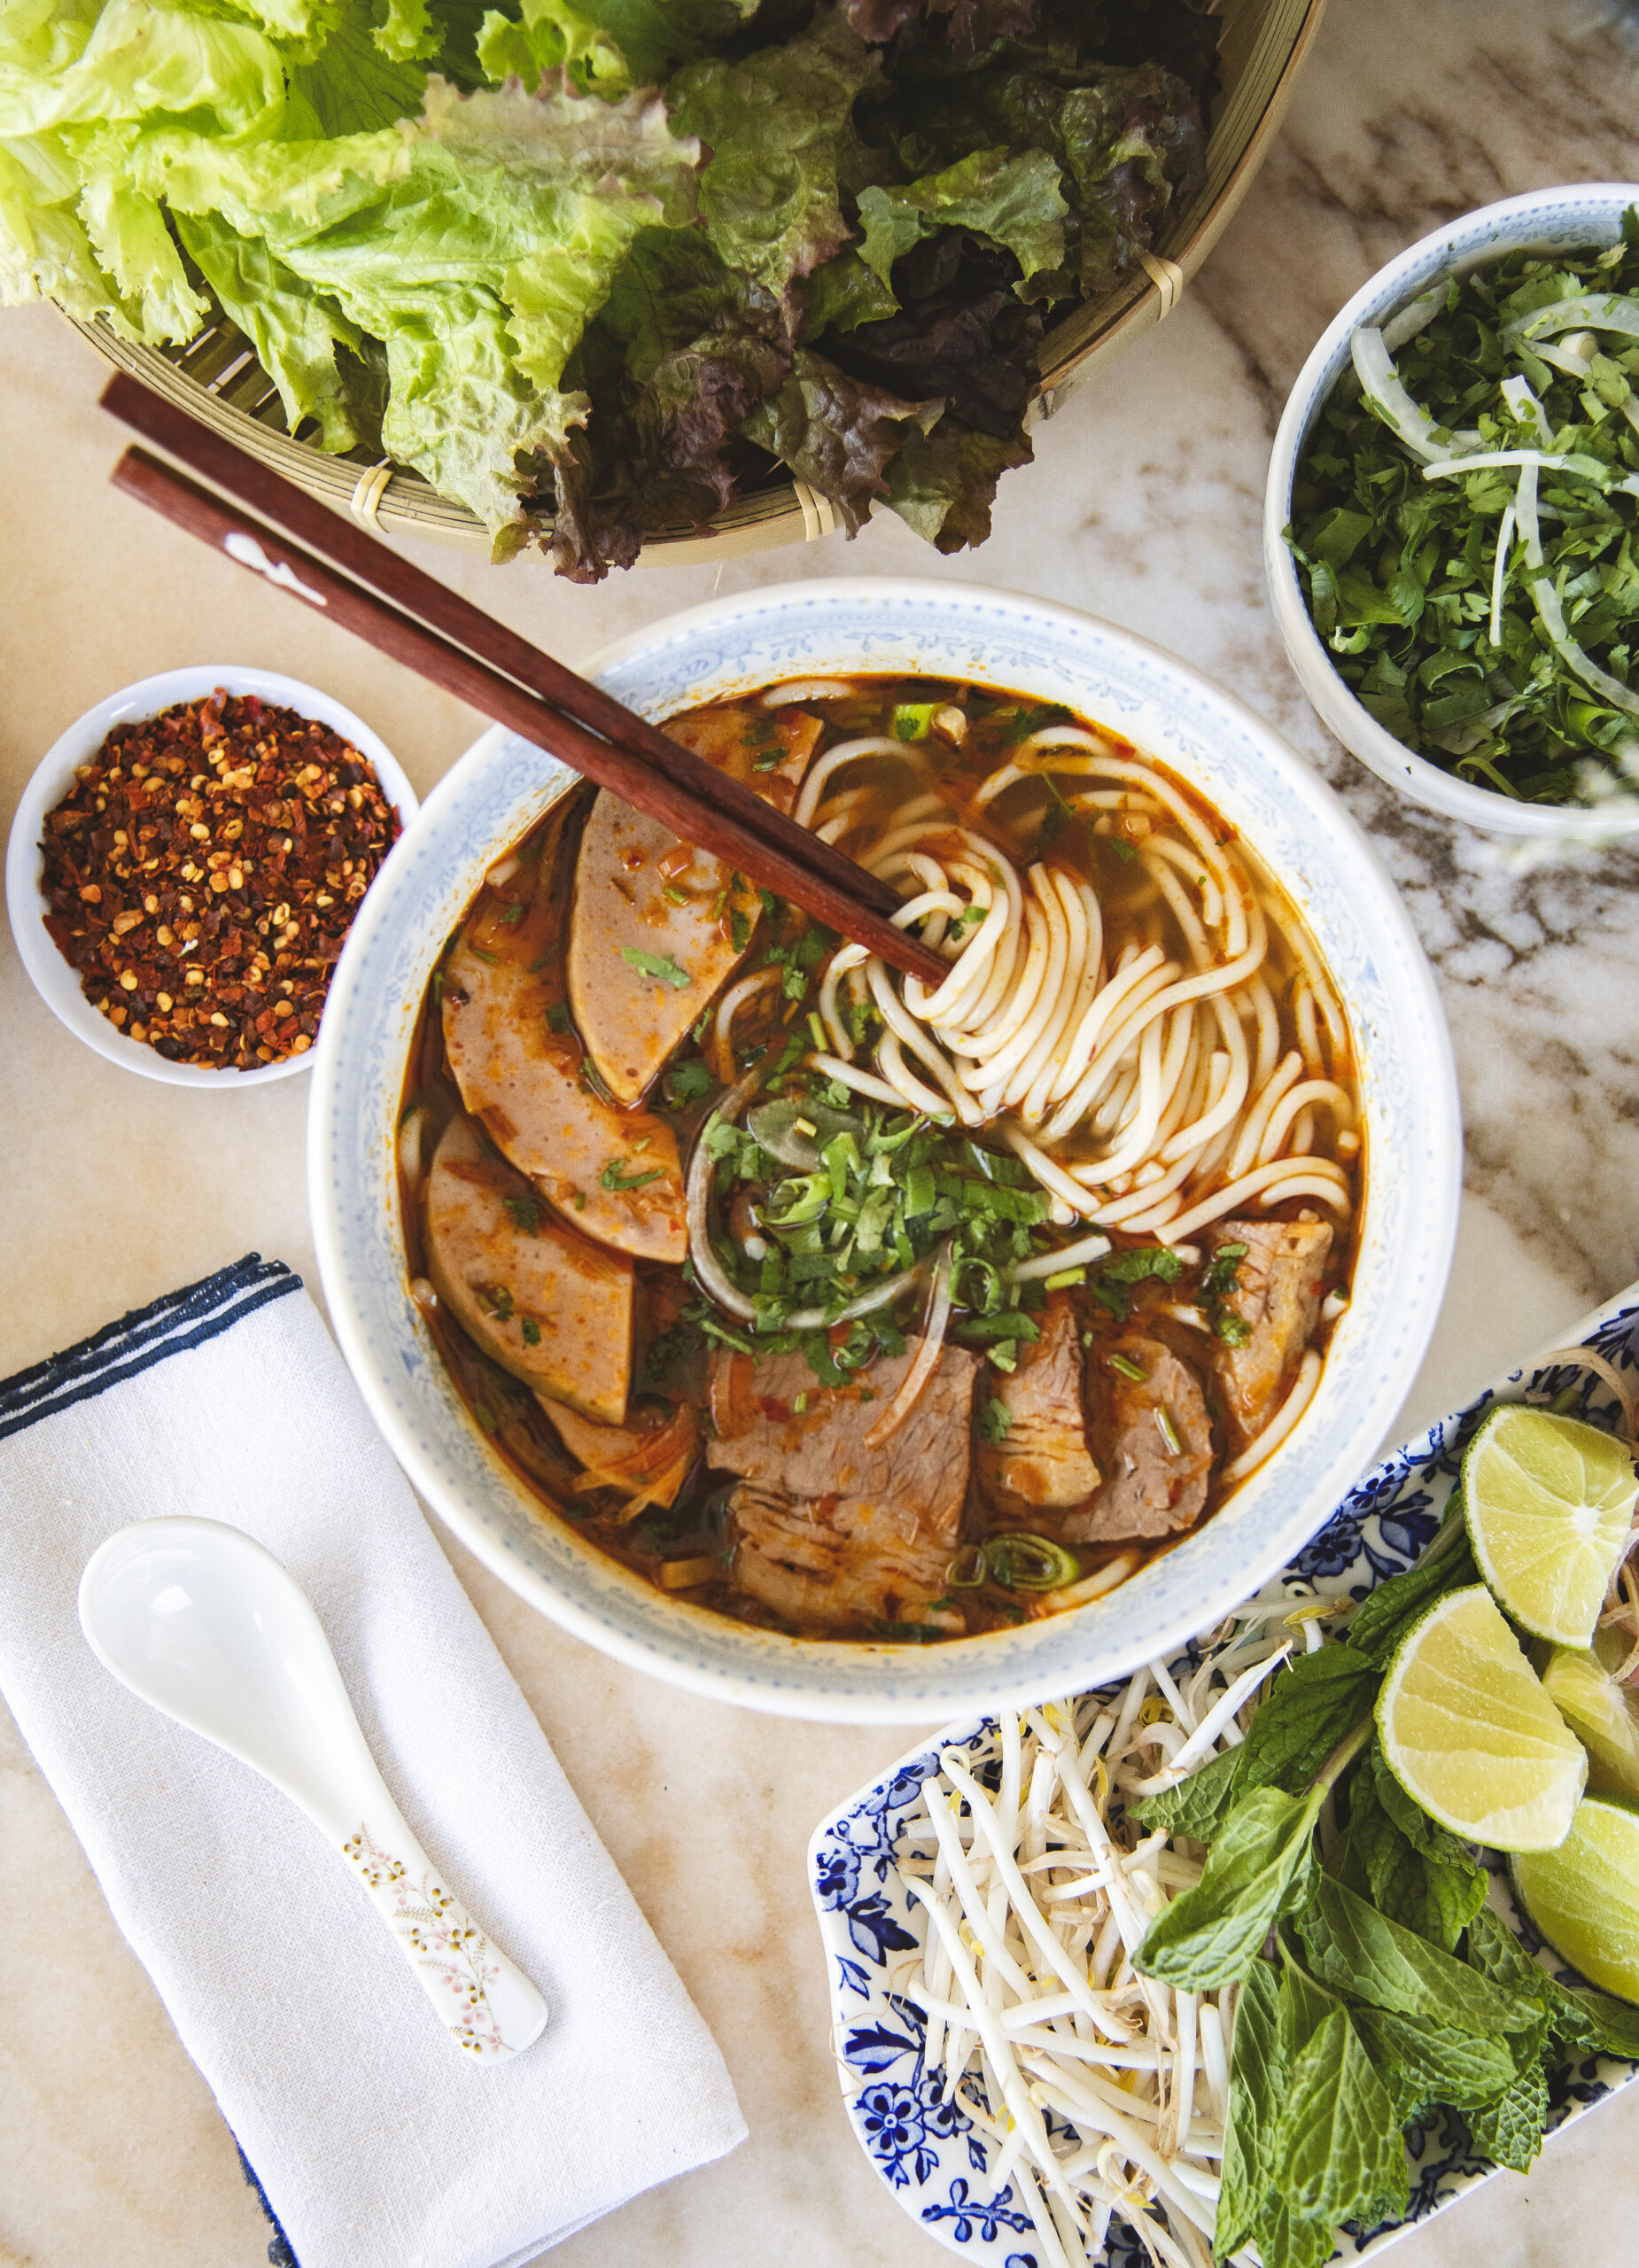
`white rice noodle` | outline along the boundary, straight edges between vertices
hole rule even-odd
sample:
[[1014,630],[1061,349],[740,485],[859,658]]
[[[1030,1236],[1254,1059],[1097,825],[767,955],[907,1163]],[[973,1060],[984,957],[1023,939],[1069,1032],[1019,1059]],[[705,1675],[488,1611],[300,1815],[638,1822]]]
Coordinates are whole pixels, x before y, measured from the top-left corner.
[[908,745],[890,738],[873,735],[839,742],[811,764],[792,815],[804,827],[812,823],[823,788],[834,773],[850,763],[868,757],[908,757]]
[[1322,1357],[1317,1350],[1309,1347],[1303,1355],[1296,1379],[1273,1418],[1242,1453],[1222,1469],[1219,1478],[1223,1486],[1236,1486],[1260,1467],[1293,1431],[1313,1399],[1321,1375]]
[[726,1085],[733,1084],[736,1075],[732,1043],[733,1026],[739,1009],[757,995],[781,983],[783,971],[776,967],[757,970],[726,990],[717,1009],[713,1034],[719,1076]]
[[805,1068],[819,1072],[870,1099],[882,1103],[896,1110],[905,1107],[905,1096],[885,1080],[862,1069],[846,1059],[817,1052],[804,1058]]
[[1103,1257],[1110,1248],[1109,1239],[1099,1232],[1082,1238],[1056,1250],[1015,1264],[1010,1271],[1011,1280],[1015,1284],[1041,1279]]

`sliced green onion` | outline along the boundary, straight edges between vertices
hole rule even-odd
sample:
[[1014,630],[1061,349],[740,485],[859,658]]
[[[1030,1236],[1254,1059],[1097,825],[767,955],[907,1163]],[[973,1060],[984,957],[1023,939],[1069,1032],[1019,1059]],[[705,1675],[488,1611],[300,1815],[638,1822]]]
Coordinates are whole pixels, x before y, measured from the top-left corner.
[[1130,1358],[1114,1352],[1109,1357],[1110,1366],[1130,1379],[1141,1382],[1147,1379],[1148,1373],[1139,1365]]
[[946,1581],[952,1588],[975,1588],[985,1581],[987,1573],[986,1554],[983,1548],[976,1543],[965,1546],[952,1561],[946,1572]]
[[1041,1591],[1057,1589],[1078,1578],[1081,1564],[1075,1555],[1049,1538],[1029,1532],[998,1534],[988,1539],[983,1548],[984,1566],[990,1579],[1006,1588]]
[[1155,1416],[1157,1426],[1166,1445],[1174,1456],[1182,1456],[1183,1446],[1170,1413],[1164,1405],[1157,1406]]

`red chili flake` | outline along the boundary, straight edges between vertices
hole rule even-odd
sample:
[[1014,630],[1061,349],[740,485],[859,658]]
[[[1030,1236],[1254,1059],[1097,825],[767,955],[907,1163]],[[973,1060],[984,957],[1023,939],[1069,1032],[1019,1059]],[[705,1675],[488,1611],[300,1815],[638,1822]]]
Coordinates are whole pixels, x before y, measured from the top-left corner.
[[84,996],[113,1023],[171,1060],[248,1070],[311,1048],[331,974],[358,904],[402,827],[369,761],[326,725],[219,687],[208,699],[177,705],[146,721],[116,726],[44,823],[46,928],[80,977]]

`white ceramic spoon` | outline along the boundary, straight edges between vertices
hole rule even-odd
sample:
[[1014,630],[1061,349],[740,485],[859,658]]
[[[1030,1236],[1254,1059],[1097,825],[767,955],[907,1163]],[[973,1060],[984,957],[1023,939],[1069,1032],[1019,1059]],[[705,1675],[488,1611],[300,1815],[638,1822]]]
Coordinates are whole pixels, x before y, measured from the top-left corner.
[[83,1635],[105,1666],[143,1699],[255,1768],[295,1802],[351,1863],[459,2047],[483,2062],[503,2059],[530,2046],[547,2023],[547,2003],[531,1981],[487,1939],[441,1880],[392,1799],[366,1744],[322,1628],[303,1592],[275,1557],[243,1531],[209,1519],[171,1516],[140,1522],[110,1537],[89,1560],[78,1589]]

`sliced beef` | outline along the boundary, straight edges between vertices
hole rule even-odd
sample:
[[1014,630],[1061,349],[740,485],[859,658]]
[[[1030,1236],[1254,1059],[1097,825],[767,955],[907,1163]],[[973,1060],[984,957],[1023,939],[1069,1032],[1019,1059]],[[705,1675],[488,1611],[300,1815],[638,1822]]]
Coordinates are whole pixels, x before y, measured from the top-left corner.
[[728,1506],[735,1586],[793,1622],[835,1627],[894,1621],[942,1621],[959,1629],[959,1616],[927,1611],[945,1590],[948,1565],[957,1544],[969,1473],[971,1410],[978,1364],[974,1356],[947,1346],[911,1413],[881,1448],[867,1448],[864,1438],[891,1399],[920,1344],[913,1337],[903,1356],[878,1358],[859,1378],[870,1402],[855,1388],[820,1388],[801,1355],[750,1360],[721,1349],[714,1361],[711,1403],[719,1435],[707,1445],[710,1464],[742,1476]]
[[1224,1311],[1247,1325],[1251,1336],[1240,1346],[1215,1343],[1214,1362],[1221,1386],[1225,1415],[1236,1449],[1243,1448],[1262,1430],[1291,1382],[1317,1321],[1333,1231],[1324,1222],[1223,1221],[1208,1232],[1207,1241],[1215,1253],[1225,1245],[1245,1244],[1233,1291],[1222,1303]]
[[[1094,1359],[1102,1375],[1089,1379],[1089,1389],[1102,1403],[1094,1436],[1106,1481],[1085,1510],[1069,1514],[1062,1526],[1065,1541],[1074,1543],[1159,1539],[1192,1526],[1204,1507],[1213,1461],[1209,1421],[1200,1379],[1190,1365],[1157,1340],[1130,1332],[1101,1349]],[[1125,1373],[1112,1356],[1142,1374],[1135,1378]],[[1168,1426],[1179,1447],[1168,1439]]]
[[440,1299],[478,1347],[524,1383],[602,1424],[620,1425],[625,1418],[632,1363],[633,1274],[630,1262],[567,1229],[540,1205],[525,1179],[485,1152],[470,1123],[457,1116],[439,1141],[430,1177],[425,1216],[427,1269]]
[[980,1477],[998,1511],[1021,1516],[1033,1510],[1063,1511],[1084,1502],[1099,1485],[1100,1472],[1089,1450],[1083,1394],[1083,1360],[1078,1325],[1069,1301],[1054,1293],[1041,1316],[1039,1338],[1021,1347],[1014,1372],[998,1373],[990,1391],[1012,1420],[1001,1442],[980,1448]]
[[[568,959],[569,994],[576,1024],[602,1080],[621,1104],[636,1104],[742,960],[759,909],[756,889],[722,861],[679,841],[671,830],[605,791],[598,796],[585,827],[577,858]],[[712,709],[668,727],[681,742],[782,809],[788,809],[822,727],[820,719],[796,708],[771,712],[751,703]]]

